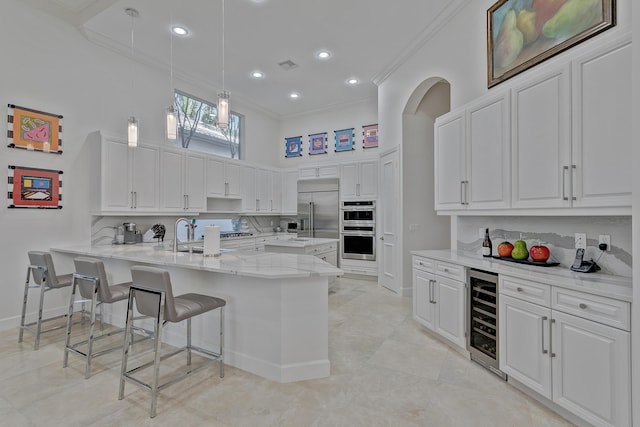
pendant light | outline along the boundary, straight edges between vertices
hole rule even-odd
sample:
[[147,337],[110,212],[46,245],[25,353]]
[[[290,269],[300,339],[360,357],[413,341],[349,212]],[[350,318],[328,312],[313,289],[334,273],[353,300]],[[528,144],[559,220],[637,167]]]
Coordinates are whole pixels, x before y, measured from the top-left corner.
[[170,105],[166,108],[166,136],[167,140],[171,141],[175,141],[177,138],[177,116],[175,108],[175,98],[173,84],[173,30],[172,15],[170,21],[171,26],[170,37],[170,85],[171,97],[172,101]]
[[222,0],[222,91],[218,95],[218,104],[217,108],[218,120],[218,128],[224,130],[228,128],[229,124],[229,93],[225,89],[225,0]]
[[[131,17],[131,59],[132,63],[131,78],[131,90],[130,94],[132,98],[131,102],[133,110],[134,69],[135,65],[134,60],[134,19],[139,17],[139,13],[136,9],[130,8],[126,8],[125,13]],[[128,145],[130,147],[137,147],[139,134],[139,122],[133,114],[128,119],[127,137]]]

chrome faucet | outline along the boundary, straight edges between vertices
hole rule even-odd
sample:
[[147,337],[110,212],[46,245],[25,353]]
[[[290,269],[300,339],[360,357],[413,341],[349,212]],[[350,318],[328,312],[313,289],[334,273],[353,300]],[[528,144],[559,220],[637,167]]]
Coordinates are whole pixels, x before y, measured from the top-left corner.
[[173,252],[178,252],[178,235],[177,237],[178,231],[178,225],[181,221],[185,221],[189,227],[191,221],[187,218],[185,217],[181,217],[176,220],[174,228],[174,237],[173,248]]

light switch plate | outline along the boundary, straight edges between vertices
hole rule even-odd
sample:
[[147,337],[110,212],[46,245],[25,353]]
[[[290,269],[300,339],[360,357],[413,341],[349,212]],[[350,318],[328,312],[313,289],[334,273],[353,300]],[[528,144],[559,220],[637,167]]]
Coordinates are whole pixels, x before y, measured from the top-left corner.
[[586,233],[575,233],[575,249],[586,249]]

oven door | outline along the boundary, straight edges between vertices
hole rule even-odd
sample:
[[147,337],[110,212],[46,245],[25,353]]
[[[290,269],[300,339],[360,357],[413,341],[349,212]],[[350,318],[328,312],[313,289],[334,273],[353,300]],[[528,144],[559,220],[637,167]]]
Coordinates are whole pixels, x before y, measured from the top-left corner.
[[351,259],[375,261],[376,257],[375,237],[375,233],[373,232],[344,231],[341,233],[342,239],[341,250],[343,259]]

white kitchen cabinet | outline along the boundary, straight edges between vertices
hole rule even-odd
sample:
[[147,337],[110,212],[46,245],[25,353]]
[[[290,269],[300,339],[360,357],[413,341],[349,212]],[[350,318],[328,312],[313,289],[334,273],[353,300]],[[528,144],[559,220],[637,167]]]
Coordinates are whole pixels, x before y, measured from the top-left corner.
[[340,196],[341,200],[376,200],[378,193],[378,161],[363,161],[361,162],[347,163],[340,165]]
[[256,170],[253,166],[243,166],[243,180],[242,203],[242,212],[249,213],[256,212],[257,204]]
[[459,109],[437,118],[435,122],[435,141],[434,145],[435,155],[435,163],[434,167],[435,177],[435,210],[456,210],[463,209],[467,203],[464,195],[466,182],[465,117],[464,109]]
[[287,215],[297,215],[297,181],[300,173],[296,170],[291,171],[286,171],[282,173],[282,214]]
[[201,212],[206,211],[205,174],[206,156],[179,149],[162,148],[160,155],[160,163],[163,172],[160,176],[160,210],[167,211]]
[[302,179],[325,178],[339,178],[339,166],[336,164],[326,164],[328,165],[313,166],[307,167],[303,167],[299,169],[299,178]]
[[277,171],[271,171],[271,180],[270,203],[270,211],[275,214],[280,214],[282,211],[283,189],[283,185],[282,174]]
[[632,132],[632,65],[631,40],[626,40],[606,45],[573,60],[573,95],[572,187],[574,207],[606,207],[631,206],[633,164],[631,155],[633,139]]
[[465,271],[464,267],[457,266],[416,256],[413,257],[413,301],[414,319],[434,332],[461,348],[466,348],[465,324],[466,295],[464,280]]
[[[630,410],[630,320],[628,303],[608,298],[555,287],[521,279],[514,279],[500,275],[499,316],[500,320],[499,349],[500,369],[519,382],[592,424],[599,426],[627,426],[631,425]],[[619,329],[609,324],[620,325]]]
[[242,166],[236,163],[219,158],[213,157],[207,158],[207,197],[217,198],[238,199],[242,197],[241,191],[242,175]]
[[159,190],[158,186],[159,168],[159,152],[158,147],[139,144],[136,148],[129,147],[124,140],[112,137],[101,136],[100,149],[100,186],[98,190],[100,195],[100,210],[107,212],[119,211],[123,212],[136,211],[157,211],[159,206]]
[[281,202],[273,200],[274,195],[273,191],[278,189],[278,185],[274,186],[273,182],[274,178],[281,182],[279,175],[274,177],[274,172],[266,169],[261,169],[246,165],[243,169],[243,174],[244,188],[242,200],[242,211],[245,213],[270,213],[279,214],[280,210]]
[[272,190],[272,175],[271,171],[263,169],[256,169],[256,212],[271,212]]

